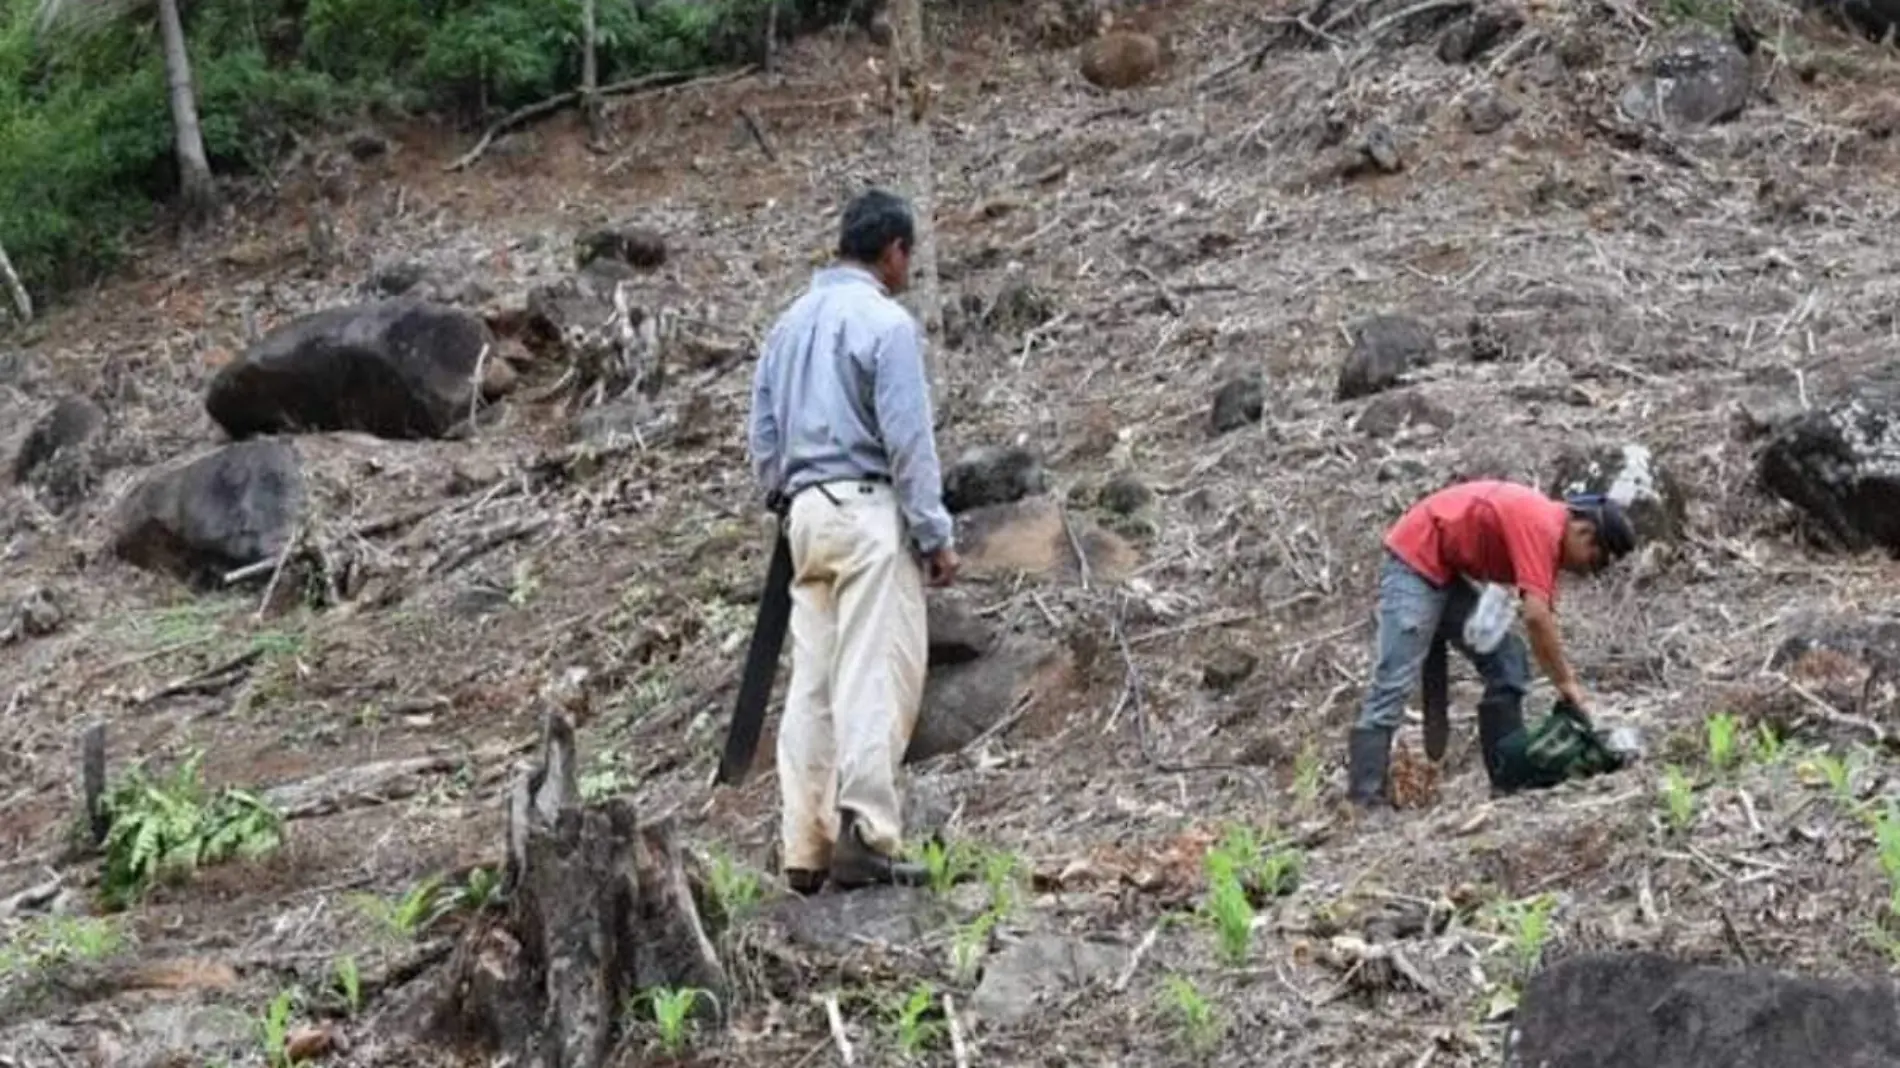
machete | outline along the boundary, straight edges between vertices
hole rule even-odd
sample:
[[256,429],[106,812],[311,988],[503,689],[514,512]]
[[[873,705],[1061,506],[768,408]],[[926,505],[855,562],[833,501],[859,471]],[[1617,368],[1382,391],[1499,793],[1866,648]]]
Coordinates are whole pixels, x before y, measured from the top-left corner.
[[1426,753],[1431,760],[1438,761],[1444,754],[1449,732],[1448,711],[1448,685],[1447,642],[1443,635],[1433,637],[1422,671],[1423,707],[1423,728]]
[[790,546],[782,519],[775,532],[774,543],[722,759],[715,782],[734,786],[743,781],[750,768],[760,736],[790,615],[792,567]]

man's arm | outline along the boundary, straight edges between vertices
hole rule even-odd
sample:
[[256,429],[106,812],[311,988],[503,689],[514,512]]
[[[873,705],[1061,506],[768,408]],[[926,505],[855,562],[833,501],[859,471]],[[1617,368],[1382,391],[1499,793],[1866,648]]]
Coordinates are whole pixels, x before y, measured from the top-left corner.
[[1553,607],[1547,596],[1527,591],[1523,597],[1523,618],[1533,652],[1538,662],[1561,696],[1581,710],[1585,703],[1582,689],[1564,654]]
[[880,434],[892,467],[892,480],[907,524],[921,553],[927,556],[953,546],[954,526],[942,503],[941,471],[934,440],[931,401],[923,369],[921,331],[907,314],[901,323],[886,331],[881,341],[875,367],[874,406]]
[[754,474],[763,492],[768,494],[780,488],[776,483],[780,457],[781,437],[774,412],[770,376],[776,365],[771,357],[782,334],[782,325],[769,334],[755,368],[750,415],[748,423],[748,452]]

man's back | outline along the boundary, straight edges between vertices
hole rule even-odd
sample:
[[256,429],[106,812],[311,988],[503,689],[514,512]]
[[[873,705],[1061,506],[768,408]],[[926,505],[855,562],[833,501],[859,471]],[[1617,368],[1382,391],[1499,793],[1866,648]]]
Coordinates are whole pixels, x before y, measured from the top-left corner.
[[940,502],[940,473],[933,440],[928,391],[922,373],[921,336],[914,319],[862,268],[848,264],[819,270],[810,288],[787,309],[769,335],[756,372],[749,443],[755,473],[765,490],[789,496],[810,485],[841,479],[878,478],[894,483],[912,531],[925,552],[948,542],[949,524]]
[[1416,571],[1440,586],[1456,575],[1512,585],[1554,600],[1558,555],[1566,517],[1565,506],[1531,487],[1505,481],[1483,480],[1449,486],[1417,502],[1388,533],[1386,545]]

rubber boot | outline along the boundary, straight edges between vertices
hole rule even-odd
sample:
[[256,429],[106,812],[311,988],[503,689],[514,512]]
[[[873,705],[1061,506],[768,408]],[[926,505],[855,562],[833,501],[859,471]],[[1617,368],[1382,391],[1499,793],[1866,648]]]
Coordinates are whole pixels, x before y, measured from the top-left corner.
[[1507,793],[1514,792],[1515,788],[1500,781],[1502,756],[1500,749],[1503,742],[1514,732],[1522,730],[1521,695],[1504,692],[1495,694],[1487,694],[1480,702],[1478,708],[1480,746],[1487,773],[1495,792]]
[[833,851],[828,874],[831,882],[843,890],[878,884],[909,886],[922,886],[928,884],[928,871],[923,865],[899,860],[874,850],[864,842],[857,830],[857,814],[848,808],[841,808],[839,836]]
[[1387,788],[1387,775],[1390,757],[1392,729],[1354,727],[1349,736],[1349,769],[1348,798],[1354,805],[1362,807],[1383,807],[1390,804]]
[[809,896],[817,893],[823,888],[829,873],[823,869],[811,869],[789,868],[784,871],[789,890],[801,896]]

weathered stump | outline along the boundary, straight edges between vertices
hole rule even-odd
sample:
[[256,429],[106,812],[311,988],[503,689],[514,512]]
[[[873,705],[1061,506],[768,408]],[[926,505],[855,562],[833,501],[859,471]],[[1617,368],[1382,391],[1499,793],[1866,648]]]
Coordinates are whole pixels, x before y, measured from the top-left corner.
[[627,997],[645,988],[692,986],[713,994],[712,1004],[724,1005],[728,994],[723,968],[701,924],[670,821],[640,826],[630,800],[618,797],[597,805],[583,805],[575,785],[576,761],[573,728],[564,715],[547,716],[540,765],[524,771],[510,795],[505,917],[468,930],[456,951],[428,1027],[438,1035],[481,1043],[523,1068],[596,1068],[608,1059]]

